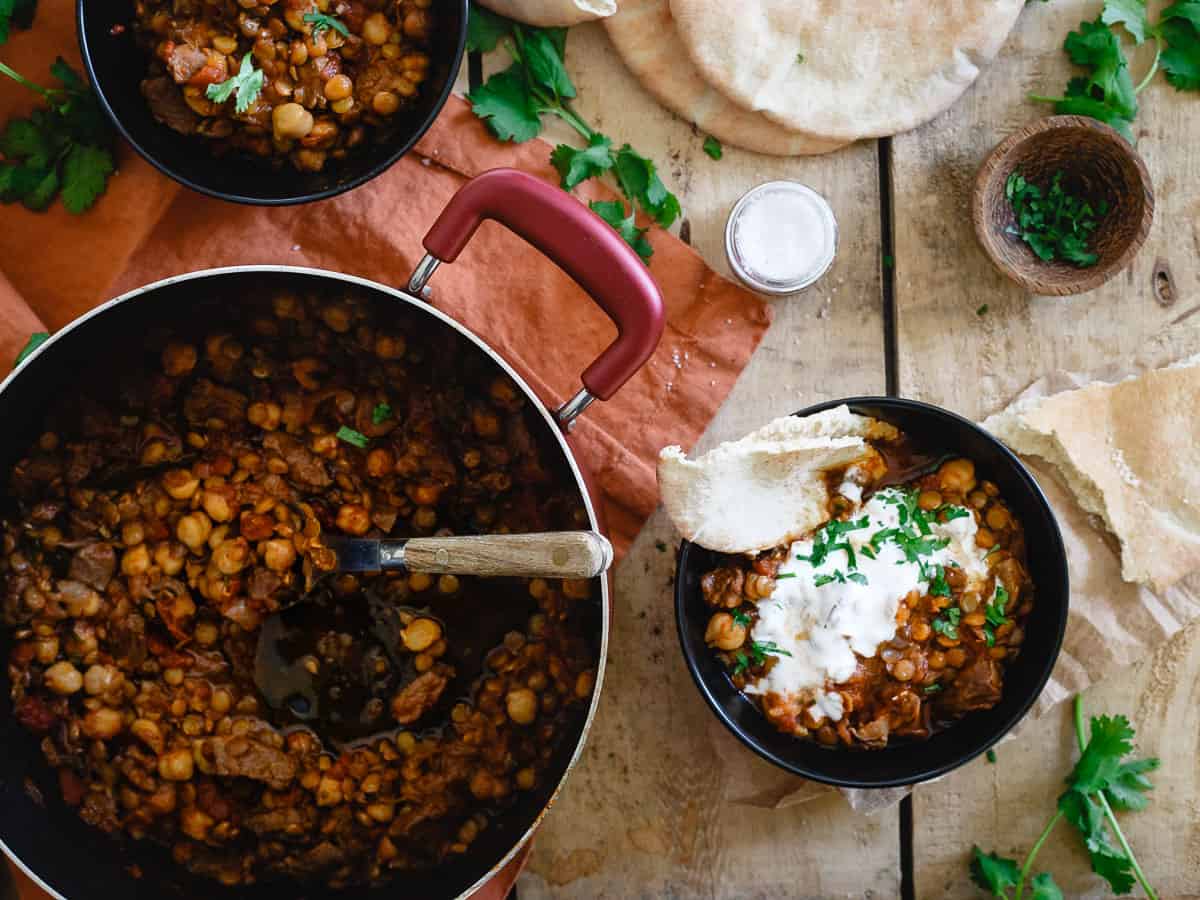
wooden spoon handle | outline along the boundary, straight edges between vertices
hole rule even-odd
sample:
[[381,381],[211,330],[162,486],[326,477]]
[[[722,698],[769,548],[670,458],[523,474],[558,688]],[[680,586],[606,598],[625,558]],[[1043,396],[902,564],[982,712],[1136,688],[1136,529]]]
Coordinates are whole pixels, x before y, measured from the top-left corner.
[[573,578],[591,578],[605,572],[612,563],[613,555],[612,547],[606,538],[594,532],[552,532],[546,533],[475,536],[457,536],[409,539],[404,545],[404,565],[409,571],[436,574],[448,573],[487,576],[511,576]]

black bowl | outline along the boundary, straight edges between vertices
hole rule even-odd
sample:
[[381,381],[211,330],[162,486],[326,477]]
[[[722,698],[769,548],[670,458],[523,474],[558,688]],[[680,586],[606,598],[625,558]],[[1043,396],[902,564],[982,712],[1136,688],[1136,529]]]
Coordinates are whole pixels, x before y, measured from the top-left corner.
[[686,663],[703,696],[721,721],[751,750],[783,769],[812,780],[845,787],[876,788],[902,786],[928,780],[955,769],[988,749],[1012,729],[1031,707],[1047,681],[1059,653],[1068,617],[1069,584],[1066,552],[1054,514],[1034,478],[1007,448],[972,422],[940,408],[910,400],[879,397],[861,397],[818,404],[795,414],[802,417],[846,403],[854,412],[884,420],[902,429],[920,446],[962,454],[976,461],[980,475],[996,483],[1011,509],[1025,527],[1030,575],[1036,588],[1036,603],[1026,626],[1022,652],[1006,667],[1003,697],[996,707],[970,714],[928,740],[891,743],[881,750],[855,751],[828,748],[778,732],[754,704],[735,688],[722,665],[705,643],[704,632],[711,613],[700,594],[701,575],[721,564],[721,555],[684,540],[679,553],[675,592],[677,625]]
[[438,0],[438,23],[428,79],[422,86],[418,102],[393,117],[387,137],[367,141],[344,159],[331,161],[321,173],[302,173],[288,163],[274,168],[259,160],[236,154],[215,157],[204,138],[181,135],[155,120],[139,88],[147,72],[148,58],[136,42],[131,24],[135,17],[133,0],[77,0],[77,21],[80,46],[85,69],[102,107],[134,149],[160,171],[189,188],[220,199],[258,205],[286,205],[325,199],[357,187],[382,173],[415,145],[437,117],[452,89],[465,47],[469,0]]

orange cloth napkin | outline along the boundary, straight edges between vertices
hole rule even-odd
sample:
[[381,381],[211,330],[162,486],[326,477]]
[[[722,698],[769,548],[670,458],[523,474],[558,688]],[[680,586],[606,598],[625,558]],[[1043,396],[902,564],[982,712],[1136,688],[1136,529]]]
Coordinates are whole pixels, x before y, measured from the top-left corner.
[[[518,146],[496,142],[460,99],[452,99],[417,149],[371,183],[332,200],[298,207],[268,209],[234,205],[196,195],[162,176],[127,147],[118,149],[118,171],[93,210],[74,217],[57,203],[46,213],[31,213],[18,206],[0,206],[0,370],[5,371],[32,331],[57,329],[107,298],[163,277],[216,266],[261,263],[321,267],[402,287],[422,253],[421,238],[453,194],[472,176],[496,166],[513,166],[554,182],[548,145],[537,140]],[[664,295],[668,321],[660,347],[650,363],[608,403],[596,403],[580,418],[571,443],[596,484],[615,548],[622,554],[656,505],[655,458],[661,445],[693,445],[717,410],[770,324],[770,309],[761,299],[711,271],[694,251],[673,236],[657,230],[650,236],[655,251],[650,268]],[[551,408],[579,389],[579,375],[616,333],[608,319],[556,266],[499,225],[487,222],[455,264],[441,267],[432,282],[432,303],[470,327],[507,358]],[[0,58],[28,77],[44,82],[55,54],[79,65],[71,0],[42,0],[33,30],[16,33],[0,50]],[[38,100],[31,92],[0,78],[0,122],[26,113]],[[596,182],[578,189],[581,199],[613,199],[613,192]]]

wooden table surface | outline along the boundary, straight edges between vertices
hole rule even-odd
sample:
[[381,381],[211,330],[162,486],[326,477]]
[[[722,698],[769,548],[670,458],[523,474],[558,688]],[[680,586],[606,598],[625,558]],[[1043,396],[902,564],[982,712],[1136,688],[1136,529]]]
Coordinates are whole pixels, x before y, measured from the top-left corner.
[[[570,34],[566,64],[580,91],[576,107],[591,124],[656,160],[684,207],[684,234],[713,267],[726,272],[722,231],[732,202],[756,183],[783,178],[804,182],[827,196],[840,222],[839,258],[825,279],[803,294],[775,300],[772,329],[701,443],[706,448],[820,399],[888,391],[942,405],[976,419],[1000,408],[1026,385],[1051,369],[1092,371],[1125,359],[1170,360],[1200,351],[1200,159],[1200,98],[1177,93],[1159,78],[1141,97],[1137,143],[1154,179],[1158,202],[1154,231],[1132,267],[1099,291],[1068,299],[1028,296],[993,271],[976,244],[967,207],[974,172],[990,148],[1008,133],[1049,110],[1025,100],[1026,93],[1059,91],[1072,73],[1060,46],[1069,29],[1099,13],[1099,2],[1030,3],[999,58],[956,106],[917,131],[812,159],[774,159],[727,147],[720,162],[702,154],[703,135],[659,106],[624,69],[599,25],[578,26]],[[616,573],[615,621],[603,700],[585,755],[538,838],[530,867],[519,883],[521,900],[560,898],[973,897],[966,864],[972,843],[1020,858],[1040,831],[1074,757],[1067,711],[1055,712],[1000,749],[995,766],[981,760],[915,792],[912,802],[872,816],[857,815],[833,792],[784,808],[772,808],[802,786],[742,748],[715,720],[696,691],[679,654],[672,613],[673,530],[660,510]],[[1164,759],[1149,812],[1123,816],[1127,832],[1160,897],[1200,897],[1200,627],[1192,627],[1137,667],[1117,672],[1085,695],[1089,711],[1129,714],[1138,729],[1140,750]],[[1063,827],[1038,858],[1071,898],[1108,896],[1073,836]],[[1147,65],[1140,54],[1131,62],[1136,80]]]

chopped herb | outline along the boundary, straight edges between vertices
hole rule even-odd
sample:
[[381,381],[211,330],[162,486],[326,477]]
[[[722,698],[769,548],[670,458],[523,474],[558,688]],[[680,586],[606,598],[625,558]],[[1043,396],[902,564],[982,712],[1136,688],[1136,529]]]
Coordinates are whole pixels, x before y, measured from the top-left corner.
[[775,576],[777,580],[781,580],[793,578],[797,577],[795,573],[780,573]]
[[985,303],[978,307],[975,312],[978,317],[983,317],[988,313],[989,309],[989,305]]
[[656,548],[660,553],[664,553],[668,550],[666,543],[660,540],[655,543]]
[[876,552],[869,543],[860,547],[860,552],[869,559],[876,560],[877,556]]
[[386,403],[380,403],[375,406],[372,411],[372,424],[379,425],[391,418],[393,411],[390,405]]
[[942,522],[948,522],[957,519],[971,516],[970,511],[964,507],[951,505],[946,504],[942,506],[938,511],[942,518]]
[[858,572],[853,572],[846,575],[849,580],[862,585],[868,585],[868,578],[863,574]]
[[219,83],[207,85],[205,96],[216,103],[226,103],[236,92],[235,111],[239,115],[246,112],[259,96],[264,82],[264,75],[262,71],[254,68],[252,54],[248,51],[242,60],[237,74]]
[[986,645],[990,647],[995,645],[995,628],[1010,622],[1005,613],[1009,597],[1008,593],[1001,583],[997,583],[994,599],[988,603],[985,609],[985,617],[986,621],[983,627]]
[[762,665],[765,661],[767,655],[777,655],[792,656],[790,652],[778,647],[774,642],[757,642],[751,641],[749,647],[755,665]]
[[946,609],[931,622],[933,630],[952,640],[957,640],[959,636],[958,628],[961,616],[961,610],[955,606]]
[[884,254],[882,260],[883,268],[889,270],[894,267],[894,257],[889,254]]
[[27,342],[18,354],[14,362],[14,367],[19,365],[28,357],[43,343],[49,339],[49,334],[46,332],[36,332],[31,335]]
[[338,32],[344,37],[350,37],[350,32],[346,25],[334,16],[321,13],[311,12],[305,14],[303,18],[304,22],[311,24],[311,33],[314,37],[323,31],[332,29]]
[[29,29],[32,25],[37,8],[37,0],[0,0],[0,44],[5,43],[14,25],[23,29]]
[[744,652],[739,651],[735,655],[735,666],[733,670],[733,674],[736,675],[740,674],[749,668],[750,664],[750,661]]
[[1006,228],[1007,233],[1020,237],[1041,260],[1048,261],[1063,259],[1082,269],[1095,265],[1100,256],[1087,248],[1100,219],[1108,212],[1107,202],[1100,200],[1094,206],[1081,197],[1068,193],[1062,186],[1063,172],[1053,174],[1048,190],[1026,180],[1019,172],[1014,170],[1006,181],[1005,192],[1016,219],[1016,225]]
[[993,749],[989,749],[986,753],[986,759],[988,763],[995,764],[997,760],[995,751]]
[[[8,121],[0,137],[0,203],[20,202],[32,211],[45,210],[58,195],[69,212],[77,214],[88,210],[103,191],[115,167],[113,153],[114,133],[94,94],[80,76],[60,56],[50,67],[51,74],[63,86],[46,88],[31,81],[0,61],[0,73],[41,96],[46,105],[34,109],[27,118],[15,118]],[[0,0],[1,12],[7,0]]]
[[821,587],[834,582],[845,583],[845,578],[844,574],[835,570],[832,574],[826,575],[817,575],[814,579],[814,583],[816,587]]
[[341,426],[336,433],[336,437],[345,442],[353,445],[361,449],[367,448],[369,444],[369,440],[366,436],[359,432],[346,426]]
[[926,694],[930,694],[937,693],[943,690],[943,685],[937,682],[924,686],[923,691]]
[[750,615],[744,611],[740,610],[733,615],[734,622],[745,627],[749,627],[751,623]]
[[930,596],[948,597],[952,596],[951,590],[945,577],[945,572],[944,567],[934,567],[933,576],[930,581],[929,592]]
[[715,137],[707,136],[703,144],[703,149],[704,153],[714,160],[721,160],[723,156],[723,148],[721,143]]
[[[1045,842],[1059,821],[1064,819],[1078,831],[1094,872],[1106,881],[1114,894],[1127,894],[1138,884],[1148,898],[1156,897],[1112,809],[1141,810],[1149,803],[1145,793],[1154,787],[1144,774],[1159,767],[1158,759],[1124,759],[1133,749],[1134,731],[1125,716],[1100,716],[1091,718],[1090,738],[1085,729],[1081,695],[1074,698],[1073,715],[1080,758],[1066,780],[1067,790],[1059,796],[1056,809],[1022,863],[973,847],[969,873],[973,881],[996,897],[1005,900],[1023,896],[1024,882]],[[1048,873],[1040,873],[1031,880],[1033,900],[1060,900],[1064,896]]]
[[796,56],[797,63],[803,64],[807,60],[803,52],[798,52]]

